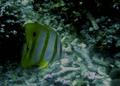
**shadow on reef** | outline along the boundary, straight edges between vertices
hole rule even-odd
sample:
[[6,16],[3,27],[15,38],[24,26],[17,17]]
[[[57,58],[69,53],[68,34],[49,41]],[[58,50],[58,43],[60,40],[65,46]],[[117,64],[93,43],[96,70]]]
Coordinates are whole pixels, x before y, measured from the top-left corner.
[[23,32],[21,28],[22,21],[18,18],[19,15],[19,11],[16,10],[9,6],[10,5],[4,5],[4,4],[0,6],[1,15],[0,16],[0,65],[5,65],[5,64],[10,62],[10,63],[14,62],[16,63],[20,62],[20,53],[22,48],[23,38]]

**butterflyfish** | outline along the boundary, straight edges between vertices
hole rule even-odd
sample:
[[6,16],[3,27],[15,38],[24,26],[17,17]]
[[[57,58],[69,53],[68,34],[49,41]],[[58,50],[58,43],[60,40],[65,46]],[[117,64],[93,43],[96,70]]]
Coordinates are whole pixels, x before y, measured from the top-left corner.
[[25,42],[23,46],[22,55],[21,62],[21,66],[24,68],[36,67],[45,68],[49,66],[49,64],[50,64],[55,60],[61,57],[62,55],[62,46],[61,42],[60,37],[56,31],[49,27],[49,26],[34,22],[35,23],[28,23],[24,24],[23,28],[25,29]]

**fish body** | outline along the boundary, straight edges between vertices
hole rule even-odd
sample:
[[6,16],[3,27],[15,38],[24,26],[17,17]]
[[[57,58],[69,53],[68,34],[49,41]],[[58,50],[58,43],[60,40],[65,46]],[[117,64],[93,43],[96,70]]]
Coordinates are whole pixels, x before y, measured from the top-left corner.
[[42,68],[48,67],[48,65],[54,61],[56,59],[60,58],[62,54],[62,48],[61,44],[60,37],[57,32],[50,28],[49,26],[40,24],[38,23],[27,23],[24,25],[25,33],[25,42],[23,48],[22,54],[22,58],[21,63],[22,67],[27,68],[31,68],[29,67],[36,66]]

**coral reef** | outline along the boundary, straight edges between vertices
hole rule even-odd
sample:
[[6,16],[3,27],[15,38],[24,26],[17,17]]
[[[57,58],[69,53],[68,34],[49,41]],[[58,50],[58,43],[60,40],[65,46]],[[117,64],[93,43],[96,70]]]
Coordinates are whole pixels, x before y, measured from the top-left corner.
[[[21,27],[25,21],[30,21],[39,22],[48,25],[58,32],[61,37],[61,39],[63,50],[63,57],[56,61],[46,69],[43,70],[35,68],[27,69],[22,69],[17,63],[17,66],[10,64],[0,64],[0,86],[39,86],[119,86],[120,79],[119,74],[120,76],[120,60],[119,62],[120,56],[119,52],[120,48],[120,34],[119,36],[120,30],[120,0],[106,0],[105,2],[100,0],[91,0],[91,2],[87,0],[83,1],[84,0],[79,0],[75,2],[74,0],[16,0],[18,1],[13,0],[5,1],[6,0],[1,0],[0,3],[0,51],[0,58],[3,58],[4,61],[9,60],[9,58],[15,58],[19,61],[18,57],[20,56],[20,48],[21,48],[24,36],[24,31],[21,30]],[[0,61],[3,62],[2,59]],[[10,50],[13,49],[13,51]],[[4,59],[5,56],[5,60]]]

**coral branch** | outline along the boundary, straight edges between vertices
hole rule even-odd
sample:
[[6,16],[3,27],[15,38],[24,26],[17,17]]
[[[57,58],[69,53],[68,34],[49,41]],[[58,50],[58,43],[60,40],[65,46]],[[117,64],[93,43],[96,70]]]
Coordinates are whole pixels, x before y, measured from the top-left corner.
[[95,30],[98,30],[99,28],[98,24],[96,23],[95,19],[90,12],[86,12],[88,13],[86,14],[92,25]]

